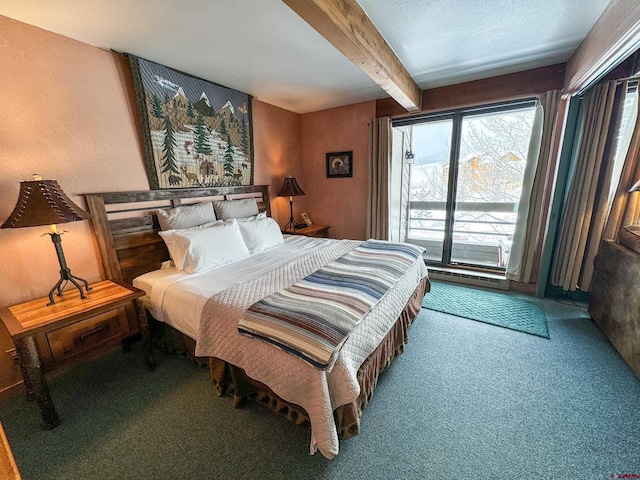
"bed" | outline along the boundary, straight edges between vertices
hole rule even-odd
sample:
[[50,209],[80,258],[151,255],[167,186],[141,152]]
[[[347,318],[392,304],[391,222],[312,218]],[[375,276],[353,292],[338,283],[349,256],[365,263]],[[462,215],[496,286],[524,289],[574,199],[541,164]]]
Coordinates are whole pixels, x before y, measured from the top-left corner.
[[[179,338],[194,357],[207,359],[218,395],[231,394],[237,406],[250,397],[297,423],[311,426],[311,452],[320,451],[326,458],[333,458],[339,452],[339,440],[358,435],[361,415],[375,388],[379,375],[403,349],[407,339],[407,331],[420,309],[422,298],[429,288],[427,272],[421,257],[411,262],[341,343],[330,363],[321,368],[307,357],[294,355],[281,344],[274,345],[239,332],[255,306],[293,288],[311,276],[358,252],[369,244],[355,241],[311,238],[285,235],[280,243],[217,268],[189,273],[168,265],[170,258],[166,242],[161,238],[158,211],[165,220],[166,212],[177,211],[181,207],[213,202],[245,201],[254,202],[260,215],[270,217],[268,186],[231,187],[85,194],[107,278],[131,283],[146,291],[145,306],[155,319],[168,325],[175,338]],[[241,218],[224,222],[242,223]]]

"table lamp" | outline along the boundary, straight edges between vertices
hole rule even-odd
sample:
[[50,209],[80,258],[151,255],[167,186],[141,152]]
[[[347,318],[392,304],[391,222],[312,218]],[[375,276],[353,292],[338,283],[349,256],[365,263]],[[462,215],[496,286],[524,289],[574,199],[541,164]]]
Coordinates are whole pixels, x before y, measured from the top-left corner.
[[295,177],[290,175],[286,177],[283,185],[278,195],[280,197],[284,197],[288,196],[290,205],[290,218],[289,222],[285,225],[284,230],[287,231],[293,231],[298,227],[294,221],[293,210],[293,197],[305,195],[304,191],[301,188],[297,183]]
[[91,289],[87,281],[73,275],[67,265],[61,243],[61,237],[56,228],[56,224],[89,219],[90,215],[75,204],[69,199],[55,180],[42,180],[40,176],[34,175],[34,181],[21,181],[18,201],[13,211],[7,220],[2,224],[0,228],[17,228],[50,225],[50,235],[56,251],[60,267],[60,278],[49,293],[50,306],[55,304],[53,295],[56,291],[58,296],[62,296],[62,292],[67,282],[71,282],[80,292],[81,298],[86,298],[83,288],[79,282],[83,283],[87,292]]

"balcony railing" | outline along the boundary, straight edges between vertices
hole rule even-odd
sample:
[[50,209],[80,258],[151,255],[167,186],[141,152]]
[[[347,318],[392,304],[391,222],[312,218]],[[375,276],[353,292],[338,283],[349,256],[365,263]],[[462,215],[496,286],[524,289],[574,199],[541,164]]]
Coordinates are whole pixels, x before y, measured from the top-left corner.
[[[515,227],[518,203],[501,202],[457,202],[451,257],[452,263],[468,264],[494,268],[505,268],[507,264]],[[426,250],[424,257],[429,260],[440,261],[442,257],[446,208],[446,202],[412,201],[409,205],[409,210],[406,241],[423,246]]]

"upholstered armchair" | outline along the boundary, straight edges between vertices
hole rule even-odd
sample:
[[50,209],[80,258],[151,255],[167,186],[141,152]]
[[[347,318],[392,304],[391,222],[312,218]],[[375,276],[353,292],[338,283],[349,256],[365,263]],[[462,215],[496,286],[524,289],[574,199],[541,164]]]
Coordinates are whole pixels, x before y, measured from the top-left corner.
[[604,242],[600,251],[595,259],[595,268],[589,305],[589,314],[640,379],[640,224],[623,228],[620,233],[618,242],[608,240]]

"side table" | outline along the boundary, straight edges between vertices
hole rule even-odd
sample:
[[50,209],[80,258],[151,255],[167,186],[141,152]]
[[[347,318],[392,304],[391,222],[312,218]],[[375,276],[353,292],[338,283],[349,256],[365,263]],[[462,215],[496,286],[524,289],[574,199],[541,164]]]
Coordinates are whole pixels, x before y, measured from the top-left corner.
[[52,401],[39,351],[50,356],[45,363],[54,367],[103,349],[140,332],[143,338],[143,352],[148,368],[153,371],[155,366],[144,309],[139,300],[145,292],[127,284],[108,280],[93,284],[83,300],[78,290],[66,290],[61,297],[57,297],[54,305],[48,306],[49,301],[47,297],[1,309],[0,317],[15,344],[26,389],[28,400],[37,399],[45,430],[55,428],[60,421]]

